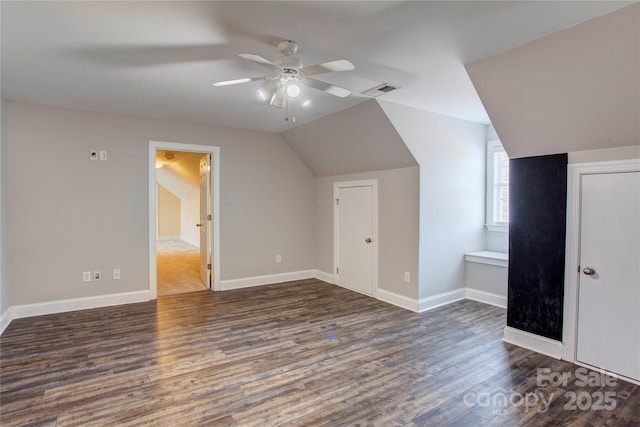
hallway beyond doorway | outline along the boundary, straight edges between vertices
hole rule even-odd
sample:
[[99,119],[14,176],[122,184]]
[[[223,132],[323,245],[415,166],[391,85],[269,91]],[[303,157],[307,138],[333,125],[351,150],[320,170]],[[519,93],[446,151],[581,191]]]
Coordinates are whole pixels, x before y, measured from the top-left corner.
[[199,275],[200,261],[200,249],[181,240],[177,239],[169,240],[158,240],[156,245],[157,267],[157,277],[158,295],[162,296],[206,290],[206,286],[202,282]]

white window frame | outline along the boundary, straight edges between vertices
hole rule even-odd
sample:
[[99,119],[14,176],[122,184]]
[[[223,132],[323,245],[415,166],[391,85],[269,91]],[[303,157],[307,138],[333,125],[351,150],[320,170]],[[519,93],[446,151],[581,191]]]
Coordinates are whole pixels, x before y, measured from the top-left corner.
[[486,161],[486,210],[485,225],[489,231],[504,232],[508,232],[509,227],[509,223],[495,222],[494,219],[495,200],[494,181],[494,167],[494,153],[500,151],[505,151],[500,141],[498,140],[492,140],[487,142]]

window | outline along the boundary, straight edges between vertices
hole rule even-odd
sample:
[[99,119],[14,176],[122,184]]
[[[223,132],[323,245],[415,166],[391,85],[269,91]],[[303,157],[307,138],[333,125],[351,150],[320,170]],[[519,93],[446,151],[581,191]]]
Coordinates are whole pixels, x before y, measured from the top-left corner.
[[487,142],[487,162],[486,211],[486,226],[491,231],[500,231],[507,232],[509,221],[509,159],[499,140]]

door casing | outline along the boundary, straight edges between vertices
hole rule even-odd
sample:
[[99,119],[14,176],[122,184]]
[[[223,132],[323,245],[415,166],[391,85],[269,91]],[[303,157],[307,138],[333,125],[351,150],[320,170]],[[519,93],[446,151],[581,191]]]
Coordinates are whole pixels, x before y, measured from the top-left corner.
[[378,280],[378,191],[378,183],[376,179],[365,180],[338,182],[334,182],[334,191],[333,204],[334,210],[333,214],[334,234],[333,232],[334,249],[333,282],[339,285],[338,278],[337,269],[339,265],[338,236],[338,206],[336,200],[338,196],[340,188],[370,186],[372,187],[373,225],[372,248],[373,256],[372,270],[373,283],[372,296],[377,298]]
[[161,150],[168,150],[211,154],[211,184],[212,219],[211,224],[212,230],[210,243],[213,253],[212,291],[220,290],[220,147],[214,146],[157,141],[150,141],[149,148],[149,209],[148,213],[149,221],[149,299],[157,299],[156,229],[156,205],[157,201],[156,186],[156,151]]
[[[592,174],[635,172],[640,172],[640,159],[631,159],[629,160],[568,164],[568,182],[567,229],[565,278],[563,324],[563,359],[572,362],[580,364],[576,359],[577,343],[578,290],[580,276],[578,269],[580,261],[580,232],[581,194],[582,190],[581,185],[583,175]],[[630,379],[625,380],[638,383]]]

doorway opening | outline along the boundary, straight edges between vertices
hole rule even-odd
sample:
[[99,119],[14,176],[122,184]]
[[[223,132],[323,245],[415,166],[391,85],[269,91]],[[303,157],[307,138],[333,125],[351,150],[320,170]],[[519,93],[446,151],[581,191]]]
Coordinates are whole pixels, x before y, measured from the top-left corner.
[[151,141],[150,145],[149,168],[150,172],[149,207],[150,299],[160,296],[205,290],[217,290],[219,283],[219,148],[199,145],[181,144]]

